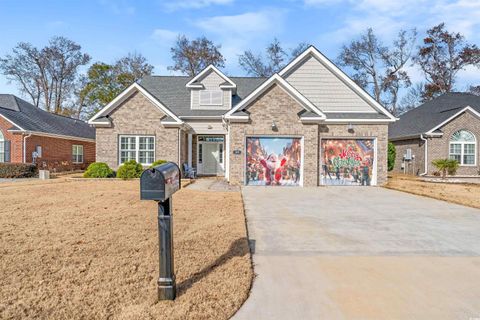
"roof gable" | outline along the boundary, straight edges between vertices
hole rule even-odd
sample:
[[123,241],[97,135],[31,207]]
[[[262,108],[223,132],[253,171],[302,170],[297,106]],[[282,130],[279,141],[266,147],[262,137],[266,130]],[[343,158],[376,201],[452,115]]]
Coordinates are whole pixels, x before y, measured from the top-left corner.
[[225,88],[236,88],[236,84],[229,78],[213,65],[210,65],[207,67],[197,75],[190,80],[186,85],[187,88],[202,88],[201,80],[211,72],[214,72],[224,80],[224,81],[220,86],[220,87]]
[[237,120],[243,120],[249,116],[243,116],[237,115],[239,110],[240,111],[246,108],[258,97],[264,92],[272,86],[276,84],[289,94],[289,95],[305,108],[306,111],[313,112],[318,116],[307,118],[310,120],[323,120],[327,117],[314,105],[307,99],[302,95],[292,86],[286,81],[277,74],[275,74],[272,76],[249,95],[228,112],[224,115],[226,119]]
[[159,100],[147,91],[147,90],[137,83],[133,83],[132,85],[127,88],[114,99],[109,103],[89,120],[88,123],[94,125],[108,125],[112,124],[104,119],[106,117],[113,111],[123,103],[129,97],[136,92],[139,92],[146,96],[147,99],[155,106],[165,113],[170,119],[173,119],[173,121],[169,121],[169,124],[182,124],[183,122]]
[[294,87],[314,104],[325,113],[332,112],[344,112],[353,113],[357,112],[366,113],[379,113],[384,114],[391,122],[397,119],[351,79],[319,51],[315,47],[311,46],[280,71],[279,75],[284,78]]
[[475,116],[479,118],[480,118],[480,112],[477,112],[476,110],[469,106],[467,106],[455,114],[445,120],[436,126],[429,130],[426,134],[433,134],[438,130],[439,130],[448,123],[452,121],[461,115],[466,112],[470,112]]
[[450,121],[469,109],[473,112],[480,113],[480,97],[472,94],[452,92],[444,94],[417,107],[401,115],[399,121],[389,125],[389,137],[392,139],[398,139],[404,137],[418,136],[428,132],[434,132],[440,127],[442,123],[450,119]]

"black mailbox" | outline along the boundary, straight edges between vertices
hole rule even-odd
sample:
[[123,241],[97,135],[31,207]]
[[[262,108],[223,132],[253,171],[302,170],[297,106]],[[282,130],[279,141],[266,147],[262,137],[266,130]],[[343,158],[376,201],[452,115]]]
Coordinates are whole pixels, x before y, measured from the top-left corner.
[[173,241],[172,222],[172,200],[171,196],[180,189],[181,185],[180,180],[180,170],[176,163],[168,162],[144,171],[140,178],[140,196],[141,200],[152,200],[157,201],[158,207],[158,225],[159,247],[159,265],[158,296],[159,300],[174,300],[176,296],[176,285],[174,269]]
[[174,162],[168,162],[149,169],[145,170],[140,177],[140,196],[141,200],[147,200],[164,201],[171,197],[175,192],[179,190],[181,186],[180,181],[180,169]]

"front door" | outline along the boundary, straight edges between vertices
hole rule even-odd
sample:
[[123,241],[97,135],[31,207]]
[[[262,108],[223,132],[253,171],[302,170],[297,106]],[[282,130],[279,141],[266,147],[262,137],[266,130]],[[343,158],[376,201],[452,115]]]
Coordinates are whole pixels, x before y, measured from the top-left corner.
[[216,174],[217,172],[218,160],[218,144],[214,143],[204,143],[203,146],[203,150],[204,154],[203,159],[203,174],[210,175]]
[[197,171],[199,175],[211,175],[224,176],[224,136],[198,136],[197,141],[198,145],[197,154]]

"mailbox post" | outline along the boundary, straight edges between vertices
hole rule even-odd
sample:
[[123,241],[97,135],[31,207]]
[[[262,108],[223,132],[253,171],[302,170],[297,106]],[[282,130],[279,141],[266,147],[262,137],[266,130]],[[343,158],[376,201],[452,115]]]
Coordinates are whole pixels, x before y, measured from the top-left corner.
[[174,268],[173,243],[172,216],[172,201],[171,196],[180,189],[180,171],[178,166],[172,162],[167,162],[151,169],[145,170],[140,177],[140,194],[141,200],[153,200],[157,202],[158,206],[159,260],[158,300],[174,300],[176,296],[176,286]]

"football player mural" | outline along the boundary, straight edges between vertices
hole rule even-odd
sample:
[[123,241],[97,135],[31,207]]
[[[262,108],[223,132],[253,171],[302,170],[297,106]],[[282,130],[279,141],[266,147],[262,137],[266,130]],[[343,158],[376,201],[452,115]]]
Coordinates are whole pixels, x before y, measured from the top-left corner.
[[281,186],[295,186],[300,184],[301,166],[301,138],[265,137],[253,137],[247,139],[246,162],[246,185]]
[[323,160],[321,174],[321,183],[327,185],[362,185],[366,186],[372,184],[372,178],[374,158],[374,141],[370,139],[361,139],[355,140],[322,140]]

